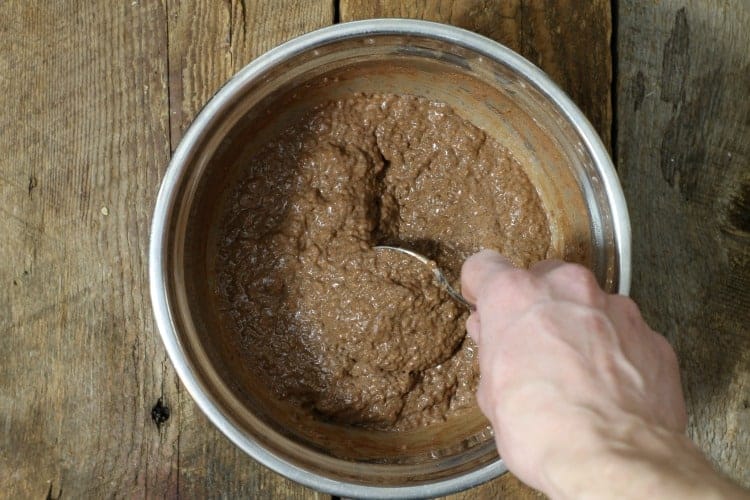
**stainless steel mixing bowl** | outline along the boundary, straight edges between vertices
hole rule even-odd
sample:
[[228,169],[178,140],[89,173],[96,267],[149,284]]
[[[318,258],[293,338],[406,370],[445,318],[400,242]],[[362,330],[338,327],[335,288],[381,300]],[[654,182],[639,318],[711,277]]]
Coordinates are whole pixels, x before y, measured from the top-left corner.
[[[627,294],[630,277],[630,229],[624,198],[608,154],[589,122],[563,92],[540,70],[507,48],[481,36],[455,27],[413,20],[372,20],[335,25],[297,38],[261,56],[233,77],[204,108],[180,142],[162,183],[154,213],[150,251],[150,286],[157,327],[181,381],[208,418],[240,448],[267,467],[309,487],[341,496],[389,498],[432,497],[462,490],[497,476],[507,470],[496,452],[486,421],[468,419],[457,426],[473,429],[467,438],[454,428],[428,429],[403,439],[382,433],[331,427],[295,430],[295,417],[261,390],[241,383],[243,366],[223,343],[207,294],[210,255],[217,200],[238,173],[243,157],[266,141],[273,133],[317,104],[354,91],[414,94],[445,102],[511,150],[534,183],[547,210],[552,230],[552,246],[558,255],[590,265],[605,290]],[[254,138],[242,144],[239,137]]]

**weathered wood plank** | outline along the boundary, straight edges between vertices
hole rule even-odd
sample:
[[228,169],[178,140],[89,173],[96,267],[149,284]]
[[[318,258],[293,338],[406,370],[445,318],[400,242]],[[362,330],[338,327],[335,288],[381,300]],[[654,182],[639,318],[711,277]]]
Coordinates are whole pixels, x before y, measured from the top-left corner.
[[[306,490],[288,485],[246,458],[211,427],[180,388],[153,329],[146,283],[146,248],[151,206],[170,153],[190,119],[227,77],[255,55],[297,33],[317,27],[309,15],[332,16],[329,3],[252,4],[240,1],[181,3],[133,2],[114,3],[92,2],[75,8],[4,1],[0,7],[0,124],[0,272],[0,350],[6,357],[0,368],[0,486],[11,498],[63,493],[69,496],[159,496],[215,494],[307,495]],[[749,121],[748,5],[740,0],[727,0],[716,8],[710,1],[621,2],[619,158],[634,223],[635,295],[649,320],[672,339],[681,355],[691,414],[691,433],[723,469],[747,485],[750,373],[748,275]],[[584,78],[602,67],[559,56],[561,40],[586,41],[575,30],[600,27],[590,16],[555,14],[568,3],[518,2],[500,6],[477,2],[470,13],[465,2],[437,2],[449,9],[444,19],[497,38],[538,63],[569,91],[606,137],[608,110],[597,115],[582,100],[604,88],[565,84],[566,78]],[[160,397],[172,410],[172,418],[157,429],[150,411]],[[466,495],[519,494],[502,483],[495,489],[476,490]],[[392,10],[393,15],[426,17],[429,4],[417,4],[413,13]],[[368,16],[343,0],[342,19]],[[559,38],[555,38],[554,16],[564,20]],[[582,42],[575,51],[598,51]]]
[[340,15],[342,21],[381,17],[397,17],[423,19],[451,24],[474,31],[493,39],[518,52],[540,67],[571,96],[592,123],[608,147],[611,142],[612,109],[611,104],[612,63],[610,41],[612,22],[610,0],[594,0],[583,2],[571,0],[429,0],[409,1],[387,0],[376,2],[365,0],[340,0]]
[[744,0],[664,0],[619,2],[618,163],[633,223],[633,294],[649,323],[668,337],[679,354],[690,419],[689,434],[725,473],[750,487],[750,281],[750,52],[750,3]]
[[146,268],[149,220],[158,183],[169,156],[167,118],[165,15],[159,2],[85,2],[73,8],[60,2],[40,4],[17,1],[0,3],[0,193],[0,353],[0,490],[10,498],[58,497],[61,491],[66,497],[169,496],[175,493],[177,462],[177,427],[156,428],[149,414],[157,398],[175,399],[177,383],[152,325]]
[[[333,2],[329,0],[283,0],[272,2],[247,2],[243,0],[192,0],[186,1],[168,0],[169,24],[169,75],[171,127],[171,144],[173,149],[194,117],[225,81],[254,58],[286,40],[329,24],[333,21]],[[257,498],[322,498],[326,497],[289,481],[253,461],[227,439],[202,415],[186,392],[180,388],[176,405],[179,422],[180,493],[187,498],[202,498],[215,496]]]
[[[0,214],[0,349],[5,359],[0,365],[0,491],[12,498],[49,497],[161,497],[190,496],[317,497],[314,493],[280,478],[243,455],[208,423],[180,387],[153,326],[147,283],[147,251],[150,216],[160,180],[170,156],[170,134],[175,140],[194,113],[235,69],[277,42],[332,20],[331,2],[304,2],[279,11],[265,4],[245,7],[245,2],[203,2],[194,5],[135,0],[131,2],[91,2],[76,7],[6,2],[0,4],[0,109]],[[207,37],[200,41],[174,37],[186,20],[206,14],[199,22]],[[189,105],[183,105],[184,93],[171,93],[176,70],[178,86],[190,83]],[[224,46],[215,45],[209,34],[228,29],[233,33]],[[158,427],[152,417],[167,417],[165,408],[151,416],[158,400],[171,409],[170,417]],[[169,116],[170,103],[182,113],[183,123]],[[229,62],[216,62],[230,50]],[[201,33],[187,29],[187,38]],[[181,49],[194,51],[183,57]],[[168,57],[178,53],[177,63]]]
[[170,102],[172,121],[172,145],[176,146],[182,134],[197,113],[221,86],[233,75],[253,59],[281,43],[301,34],[329,25],[333,20],[333,2],[329,0],[282,0],[271,2],[248,2],[244,0],[225,0],[221,1],[201,0],[168,0],[169,22]]

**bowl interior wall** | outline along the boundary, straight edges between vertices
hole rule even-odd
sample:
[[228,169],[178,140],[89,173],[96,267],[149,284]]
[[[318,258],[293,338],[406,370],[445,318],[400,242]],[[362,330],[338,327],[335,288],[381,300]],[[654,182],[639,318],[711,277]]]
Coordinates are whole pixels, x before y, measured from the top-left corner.
[[437,42],[421,41],[419,45],[396,36],[343,47],[323,47],[286,62],[245,88],[227,114],[225,122],[209,133],[193,174],[187,182],[181,210],[185,213],[184,239],[175,238],[174,289],[184,286],[185,300],[179,316],[194,370],[208,387],[223,387],[213,392],[219,406],[243,430],[287,460],[337,477],[380,484],[400,484],[405,480],[416,482],[457,475],[497,459],[487,422],[476,409],[447,422],[412,432],[388,433],[312,421],[298,409],[272,396],[268,389],[257,384],[248,370],[236,337],[217,319],[216,278],[213,265],[225,195],[242,178],[247,159],[279,132],[322,103],[357,92],[411,94],[447,103],[460,115],[487,132],[515,155],[536,187],[548,214],[552,235],[552,254],[590,266],[607,289],[616,289],[611,252],[607,250],[606,203],[594,206],[586,193],[596,189],[596,171],[577,134],[542,92],[501,64],[458,47],[431,46]]

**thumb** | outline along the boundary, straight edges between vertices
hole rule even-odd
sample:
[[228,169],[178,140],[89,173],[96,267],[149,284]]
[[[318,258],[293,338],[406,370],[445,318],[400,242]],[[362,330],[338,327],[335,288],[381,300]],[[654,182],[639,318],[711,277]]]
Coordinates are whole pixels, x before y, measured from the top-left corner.
[[[478,295],[480,294],[486,283],[498,274],[513,268],[510,261],[497,252],[492,250],[483,250],[478,253],[468,258],[463,264],[461,274],[461,294],[470,302],[476,304]],[[479,310],[474,310],[467,320],[466,327],[467,332],[472,339],[479,345],[481,329]]]
[[485,249],[469,257],[463,264],[461,272],[461,291],[464,297],[471,303],[476,303],[479,295],[485,284],[495,278],[497,274],[513,270],[514,268],[510,261],[499,253],[493,250]]

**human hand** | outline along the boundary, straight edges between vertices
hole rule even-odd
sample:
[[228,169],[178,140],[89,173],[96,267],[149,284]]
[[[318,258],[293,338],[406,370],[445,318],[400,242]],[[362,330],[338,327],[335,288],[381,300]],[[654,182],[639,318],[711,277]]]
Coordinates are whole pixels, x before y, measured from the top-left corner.
[[[638,495],[662,492],[664,477],[674,477],[679,485],[684,476],[711,467],[684,435],[687,420],[676,355],[666,340],[647,326],[634,302],[625,296],[607,294],[600,289],[592,273],[582,266],[555,261],[542,261],[527,271],[514,268],[506,259],[493,251],[484,251],[466,260],[462,270],[462,294],[477,306],[467,322],[467,331],[478,345],[481,379],[477,394],[478,404],[493,425],[498,449],[510,470],[526,483],[556,498],[618,493],[618,480],[628,479],[619,492]],[[683,460],[679,471],[668,470],[673,460]]]

